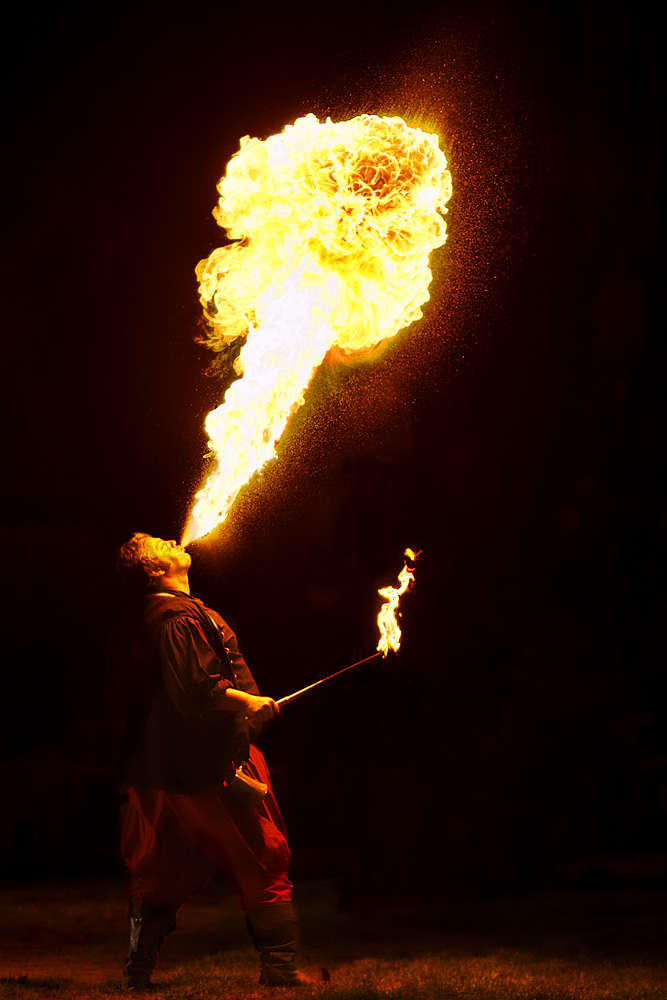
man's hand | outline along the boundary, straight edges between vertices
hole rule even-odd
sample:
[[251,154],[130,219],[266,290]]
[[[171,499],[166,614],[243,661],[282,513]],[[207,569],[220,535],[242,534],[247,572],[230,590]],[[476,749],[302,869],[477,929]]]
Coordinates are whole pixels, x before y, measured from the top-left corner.
[[250,694],[229,687],[225,693],[227,698],[237,702],[239,706],[234,706],[238,711],[243,712],[247,720],[251,723],[263,724],[272,718],[280,714],[280,708],[272,698]]
[[251,722],[265,723],[270,719],[280,714],[280,708],[272,698],[262,696],[248,695],[245,707],[246,718]]

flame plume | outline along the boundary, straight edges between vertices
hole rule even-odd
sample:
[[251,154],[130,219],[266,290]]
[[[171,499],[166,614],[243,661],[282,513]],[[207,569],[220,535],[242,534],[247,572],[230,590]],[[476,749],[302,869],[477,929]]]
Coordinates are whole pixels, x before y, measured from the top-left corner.
[[241,487],[276,454],[275,447],[289,420],[304,401],[304,393],[327,351],[335,345],[345,354],[359,356],[423,315],[420,307],[429,297],[429,254],[447,239],[442,214],[451,195],[451,180],[437,136],[407,126],[403,119],[364,115],[342,123],[320,122],[311,113],[265,141],[245,137],[219,185],[220,199],[214,215],[233,243],[217,249],[196,268],[209,333],[207,343],[215,351],[226,351],[236,340],[247,338],[234,367],[239,377],[227,391],[223,404],[207,416],[206,427],[217,464],[196,498],[183,539],[184,544],[206,534],[225,518]]

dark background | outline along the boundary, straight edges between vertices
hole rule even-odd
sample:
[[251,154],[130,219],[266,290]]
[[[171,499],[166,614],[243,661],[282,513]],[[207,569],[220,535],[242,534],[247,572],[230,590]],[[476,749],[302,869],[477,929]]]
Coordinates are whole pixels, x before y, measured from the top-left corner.
[[221,400],[205,350],[195,344],[200,313],[193,267],[222,239],[211,215],[217,182],[243,134],[265,138],[307,112],[340,120],[360,113],[395,114],[440,136],[454,178],[446,247],[434,254],[432,295],[424,316],[373,362],[323,367],[281,444],[280,459],[243,493],[224,527],[193,547],[192,589],[231,620],[263,690],[277,697],[374,651],[378,587],[395,582],[406,544],[422,550],[416,587],[403,604],[404,643],[399,657],[351,674],[288,708],[264,737],[295,850],[295,875],[336,875],[342,906],[366,908],[379,899],[447,891],[494,893],[561,885],[664,884],[667,867],[667,755],[663,675],[666,640],[665,351],[661,334],[660,93],[657,17],[643,3],[335,3],[297,14],[296,5],[53,6],[15,14],[5,23],[3,156],[4,418],[0,535],[5,569],[0,765],[4,875],[103,874],[119,871],[114,790],[102,717],[104,641],[122,596],[112,568],[117,547],[136,529],[178,538],[202,470],[204,415]]

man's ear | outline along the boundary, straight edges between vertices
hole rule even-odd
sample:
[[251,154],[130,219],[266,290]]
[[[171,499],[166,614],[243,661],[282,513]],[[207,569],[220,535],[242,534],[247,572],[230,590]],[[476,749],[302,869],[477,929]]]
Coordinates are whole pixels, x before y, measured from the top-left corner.
[[167,570],[161,569],[163,570],[157,569],[150,569],[147,574],[151,577],[156,578],[164,576]]

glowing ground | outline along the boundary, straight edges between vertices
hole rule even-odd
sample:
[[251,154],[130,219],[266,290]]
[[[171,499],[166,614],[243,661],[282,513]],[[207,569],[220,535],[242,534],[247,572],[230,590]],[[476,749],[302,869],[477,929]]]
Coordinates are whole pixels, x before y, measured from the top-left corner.
[[[336,914],[334,886],[327,882],[310,882],[299,893],[303,943],[303,968],[317,983],[310,989],[280,994],[325,996],[332,1000],[364,1000],[372,997],[419,998],[628,998],[667,997],[667,924],[664,893],[654,891],[607,890],[556,892],[521,898],[422,906],[398,905],[379,908],[363,919]],[[0,894],[0,997],[46,997],[73,998],[121,996],[120,973],[125,942],[123,884],[118,882],[70,880],[7,885]],[[243,998],[268,995],[256,983],[256,959],[233,899],[218,885],[213,884],[182,910],[179,928],[163,945],[154,979],[165,997]],[[322,981],[322,968],[331,975],[328,983]]]

